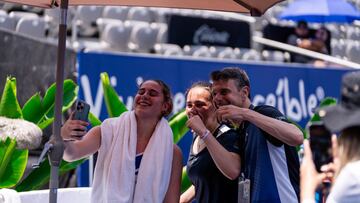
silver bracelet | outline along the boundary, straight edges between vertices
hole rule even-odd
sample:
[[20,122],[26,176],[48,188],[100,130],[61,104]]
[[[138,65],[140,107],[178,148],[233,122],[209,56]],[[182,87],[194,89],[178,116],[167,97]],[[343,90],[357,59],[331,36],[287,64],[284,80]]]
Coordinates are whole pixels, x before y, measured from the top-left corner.
[[202,135],[199,137],[203,140],[207,139],[206,138],[210,133],[209,129],[208,131],[207,129],[206,132]]

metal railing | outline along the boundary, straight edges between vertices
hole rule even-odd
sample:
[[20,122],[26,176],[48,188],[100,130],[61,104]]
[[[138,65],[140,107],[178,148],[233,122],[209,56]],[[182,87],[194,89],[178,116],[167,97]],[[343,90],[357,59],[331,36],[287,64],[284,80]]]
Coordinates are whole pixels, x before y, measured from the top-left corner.
[[276,41],[261,37],[257,36],[253,36],[252,39],[253,41],[264,45],[269,46],[287,51],[299,54],[313,58],[318,59],[337,64],[347,67],[356,69],[360,69],[360,64],[346,60],[337,58],[335,57],[324,54],[298,47],[284,43]]

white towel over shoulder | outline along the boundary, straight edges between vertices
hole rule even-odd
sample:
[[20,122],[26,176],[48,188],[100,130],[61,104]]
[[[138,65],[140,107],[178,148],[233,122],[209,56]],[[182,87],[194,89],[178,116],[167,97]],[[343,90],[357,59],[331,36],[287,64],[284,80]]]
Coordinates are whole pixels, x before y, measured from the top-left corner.
[[135,183],[135,163],[137,136],[137,125],[134,111],[123,113],[120,117],[107,119],[101,124],[101,143],[94,175],[94,180],[92,192],[92,202],[115,203],[158,203],[162,202],[167,191],[170,179],[173,154],[173,138],[172,131],[167,121],[163,118],[159,121],[149,142],[144,152],[140,166],[136,186]]

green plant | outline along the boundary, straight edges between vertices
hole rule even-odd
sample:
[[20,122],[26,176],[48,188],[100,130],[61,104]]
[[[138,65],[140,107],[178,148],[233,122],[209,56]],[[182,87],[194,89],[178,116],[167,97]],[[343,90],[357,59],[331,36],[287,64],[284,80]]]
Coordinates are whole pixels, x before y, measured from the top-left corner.
[[[41,98],[38,92],[30,98],[25,104],[23,108],[24,118],[38,125],[42,129],[44,129],[50,125],[54,121],[54,117],[55,93],[56,87],[53,83],[46,92],[44,98]],[[27,191],[39,189],[45,184],[49,182],[50,178],[50,165],[47,157],[40,165],[39,167],[31,171],[29,175],[18,184],[15,188],[18,191]],[[63,105],[62,110],[63,112],[70,108],[73,104],[77,98],[78,92],[78,87],[73,81],[68,79],[64,81],[63,96]],[[68,163],[70,162],[62,161],[59,169],[60,175],[75,168],[81,164],[85,160],[79,160],[79,161]]]
[[[335,98],[329,97],[327,97],[322,100],[317,108],[318,109],[322,108],[327,106],[336,105],[337,101]],[[310,119],[307,124],[307,126],[310,126],[313,122],[317,122],[321,120],[320,116],[319,115],[317,111]],[[309,138],[309,133],[307,127],[305,131],[306,137],[307,138]]]
[[14,139],[10,139],[9,137],[4,141],[0,140],[0,188],[10,188],[17,184],[23,175],[26,165],[28,157],[28,150],[20,150],[16,149],[16,140]]
[[[54,119],[53,115],[55,96],[55,84],[50,86],[43,99],[38,92],[30,98],[25,104],[23,108],[21,109],[16,96],[16,77],[7,77],[0,103],[0,116],[1,116],[13,119],[23,119],[34,123],[43,129],[50,125]],[[28,157],[28,150],[20,150],[15,148],[16,144],[16,139],[7,139],[0,143],[0,188],[5,187],[12,187],[17,184],[23,175]],[[75,100],[78,92],[78,88],[74,82],[70,80],[64,80],[64,92],[63,96],[64,100],[63,105],[63,111],[69,108]],[[50,171],[46,172],[50,174]],[[30,180],[30,184],[32,184]]]
[[[319,108],[317,109],[322,108],[327,106],[336,105],[337,101],[335,98],[329,97],[327,97],[323,99],[320,103],[318,107]],[[320,121],[320,117],[318,113],[316,112],[309,121],[308,126],[309,124],[309,123],[314,122]]]

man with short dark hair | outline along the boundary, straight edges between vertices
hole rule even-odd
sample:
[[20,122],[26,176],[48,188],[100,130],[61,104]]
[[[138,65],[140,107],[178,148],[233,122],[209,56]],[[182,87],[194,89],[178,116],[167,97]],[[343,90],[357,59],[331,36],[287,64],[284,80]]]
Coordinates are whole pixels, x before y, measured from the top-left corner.
[[250,196],[251,202],[277,202],[290,203],[299,201],[299,160],[295,146],[300,145],[303,140],[303,134],[296,126],[288,122],[285,116],[274,107],[263,105],[254,107],[251,103],[250,96],[250,81],[245,71],[239,68],[225,68],[219,71],[211,72],[213,100],[217,108],[217,117],[219,121],[231,123],[238,128],[242,147],[241,158],[241,170],[244,178],[250,180]]

